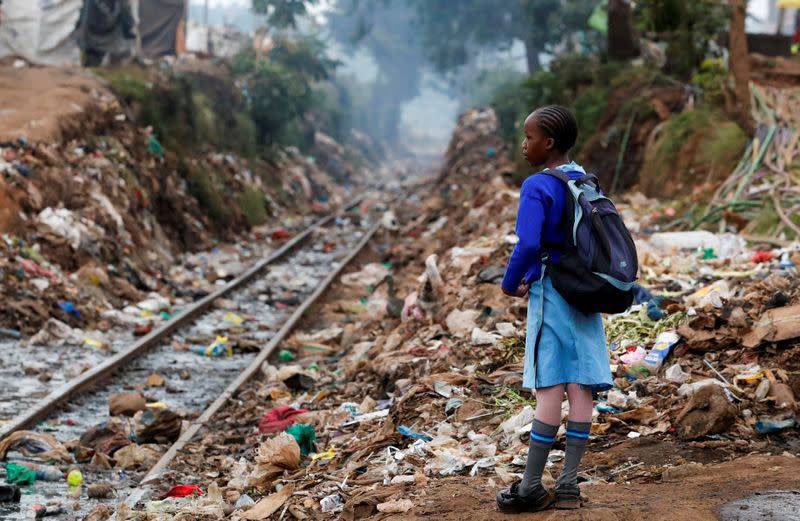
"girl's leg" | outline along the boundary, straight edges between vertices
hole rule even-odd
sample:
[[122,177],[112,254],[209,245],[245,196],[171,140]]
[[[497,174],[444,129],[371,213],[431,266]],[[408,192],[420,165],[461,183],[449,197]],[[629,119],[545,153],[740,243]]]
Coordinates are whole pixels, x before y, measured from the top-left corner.
[[536,395],[537,405],[530,437],[530,443],[525,472],[520,487],[520,495],[529,495],[540,487],[542,474],[546,464],[548,455],[556,437],[561,418],[561,407],[564,397],[564,385],[557,385],[551,387],[536,389]]
[[566,442],[566,453],[564,466],[556,484],[556,490],[576,494],[578,490],[577,479],[578,468],[587,444],[591,427],[593,404],[591,389],[587,386],[571,383],[566,385],[569,402],[569,420],[567,425]]

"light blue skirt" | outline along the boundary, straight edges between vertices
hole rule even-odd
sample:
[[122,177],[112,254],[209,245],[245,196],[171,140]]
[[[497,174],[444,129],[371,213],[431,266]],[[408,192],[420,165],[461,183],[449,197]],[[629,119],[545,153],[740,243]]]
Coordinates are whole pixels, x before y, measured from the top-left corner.
[[612,378],[601,313],[585,313],[568,304],[553,286],[549,276],[543,274],[542,278],[530,286],[523,381],[523,386],[527,388],[541,388],[567,383],[575,383],[589,386],[595,393],[612,388]]

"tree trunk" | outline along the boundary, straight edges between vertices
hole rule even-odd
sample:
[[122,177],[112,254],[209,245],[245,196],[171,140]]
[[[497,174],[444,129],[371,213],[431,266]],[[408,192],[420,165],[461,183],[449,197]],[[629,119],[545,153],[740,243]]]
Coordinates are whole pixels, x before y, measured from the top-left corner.
[[532,41],[527,40],[525,44],[526,50],[527,65],[529,74],[532,74],[538,71],[541,67],[539,56],[540,47]]
[[626,60],[635,57],[639,55],[639,49],[634,37],[632,11],[630,3],[626,0],[609,0],[608,5],[608,21],[607,36],[608,54],[611,59],[622,60]]
[[731,19],[729,39],[729,67],[733,77],[735,97],[735,119],[746,132],[753,135],[754,129],[751,112],[750,89],[749,85],[750,77],[749,57],[745,29],[745,0],[731,0]]

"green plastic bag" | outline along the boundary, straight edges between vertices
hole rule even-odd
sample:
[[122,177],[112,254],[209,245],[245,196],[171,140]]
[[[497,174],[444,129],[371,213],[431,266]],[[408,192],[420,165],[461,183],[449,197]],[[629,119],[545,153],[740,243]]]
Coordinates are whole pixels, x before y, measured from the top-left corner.
[[151,134],[148,138],[147,149],[148,153],[155,156],[159,157],[163,157],[164,154],[163,147],[155,136]]
[[36,479],[36,472],[25,467],[14,463],[6,463],[6,481],[11,484],[24,485],[33,485]]
[[309,424],[297,424],[288,428],[286,432],[293,436],[299,445],[301,453],[301,457],[305,457],[316,449],[315,446],[316,436],[315,431],[313,426]]

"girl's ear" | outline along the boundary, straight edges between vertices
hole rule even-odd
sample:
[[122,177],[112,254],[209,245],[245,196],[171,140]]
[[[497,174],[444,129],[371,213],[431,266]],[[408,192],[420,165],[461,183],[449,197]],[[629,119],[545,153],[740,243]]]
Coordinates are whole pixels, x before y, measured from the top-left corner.
[[555,144],[554,138],[550,137],[548,137],[545,142],[545,149],[549,151],[553,149],[554,147],[554,142]]

